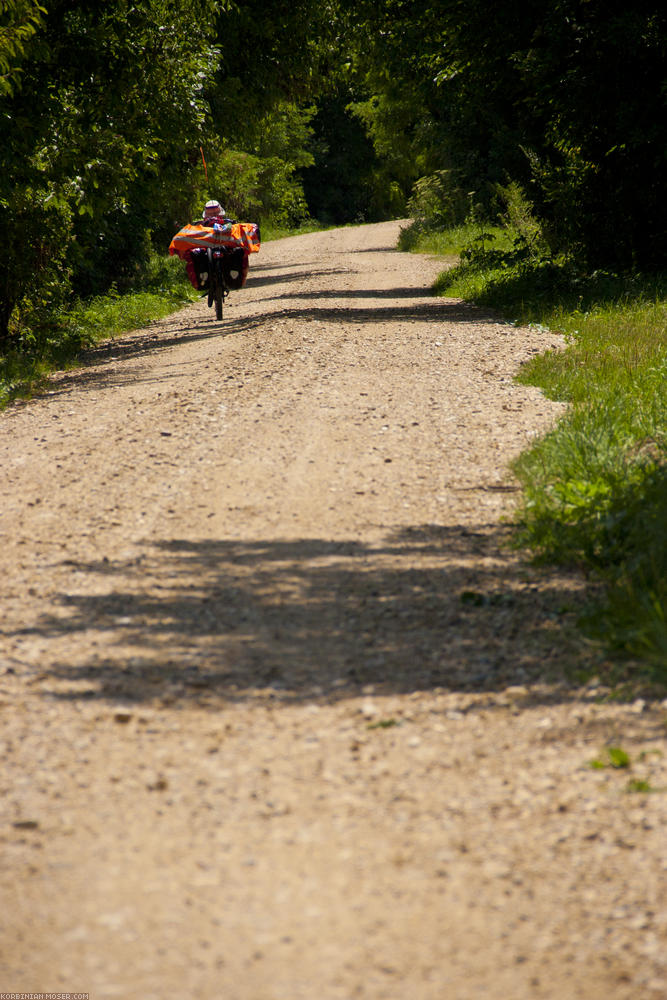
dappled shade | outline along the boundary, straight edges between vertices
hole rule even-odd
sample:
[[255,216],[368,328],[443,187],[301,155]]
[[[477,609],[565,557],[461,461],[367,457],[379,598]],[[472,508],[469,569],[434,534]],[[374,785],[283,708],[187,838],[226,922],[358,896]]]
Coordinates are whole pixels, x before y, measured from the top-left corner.
[[[507,533],[497,526],[481,525],[476,529],[427,525],[398,531],[378,547],[355,541],[300,540],[212,541],[172,540],[161,542],[133,564],[112,560],[71,566],[97,583],[60,597],[61,613],[44,618],[33,631],[50,636],[80,632],[98,635],[99,655],[52,668],[54,695],[73,699],[102,697],[123,702],[157,698],[198,700],[204,706],[218,700],[264,697],[293,700],[348,697],[370,685],[387,693],[434,689],[491,690],[526,680],[562,680],[562,654],[567,645],[562,626],[577,603],[576,583],[565,578],[547,583],[528,578],[520,562],[508,573],[507,559],[493,561]],[[131,586],[116,590],[116,575],[131,579]]]

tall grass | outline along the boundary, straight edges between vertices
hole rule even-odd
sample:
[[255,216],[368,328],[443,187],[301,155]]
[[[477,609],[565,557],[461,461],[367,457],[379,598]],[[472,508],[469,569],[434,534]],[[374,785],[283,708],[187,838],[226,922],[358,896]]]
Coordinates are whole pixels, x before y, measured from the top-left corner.
[[[437,291],[493,308],[513,323],[534,325],[564,333],[568,347],[538,356],[523,367],[518,381],[541,387],[550,398],[568,401],[568,411],[556,427],[516,460],[514,468],[523,486],[523,501],[518,513],[517,542],[529,547],[540,561],[581,566],[603,584],[604,598],[590,607],[581,624],[587,633],[621,656],[629,669],[637,664],[667,683],[667,276],[585,274],[570,261],[527,252],[524,244],[505,229],[501,243],[490,229],[482,242],[459,245],[460,263],[439,275]],[[433,244],[420,240],[416,249],[431,253]]]
[[560,562],[579,561],[606,582],[606,602],[591,610],[585,625],[612,648],[642,661],[667,680],[667,302],[620,301],[579,315],[544,317],[554,328],[557,320],[570,339],[567,351],[539,358],[527,365],[520,377],[524,383],[540,385],[548,395],[570,401],[568,413],[555,430],[521,457],[514,467],[525,488],[520,537],[544,558]]

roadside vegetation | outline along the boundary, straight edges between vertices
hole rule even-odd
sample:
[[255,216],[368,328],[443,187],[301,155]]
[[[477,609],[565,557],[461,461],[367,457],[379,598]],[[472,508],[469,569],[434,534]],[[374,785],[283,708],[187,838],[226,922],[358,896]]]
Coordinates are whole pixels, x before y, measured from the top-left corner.
[[551,329],[565,335],[567,348],[538,356],[523,367],[519,381],[541,387],[548,397],[568,402],[568,410],[555,429],[521,456],[513,468],[523,486],[523,501],[518,512],[517,543],[529,547],[537,559],[552,564],[577,565],[603,584],[604,598],[591,605],[581,623],[587,634],[617,656],[630,677],[637,668],[667,683],[667,276],[585,270],[573,256],[551,254],[528,202],[517,187],[499,191],[504,205],[493,227],[471,216],[464,225],[441,231],[431,229],[415,201],[416,222],[402,233],[401,246],[422,252],[456,254],[458,262],[438,277],[437,291],[492,308],[510,322]]
[[135,288],[121,293],[112,288],[105,294],[77,300],[52,311],[49,322],[27,331],[19,342],[0,356],[0,410],[16,398],[28,398],[38,392],[51,372],[74,366],[81,351],[101,340],[143,327],[166,316],[180,306],[196,299],[197,294],[187,279],[183,266],[177,259],[154,255],[150,261],[145,275]]

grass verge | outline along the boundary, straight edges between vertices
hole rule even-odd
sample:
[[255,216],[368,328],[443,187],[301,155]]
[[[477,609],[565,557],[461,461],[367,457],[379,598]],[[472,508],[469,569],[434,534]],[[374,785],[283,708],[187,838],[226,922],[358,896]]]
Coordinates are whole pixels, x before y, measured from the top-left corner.
[[121,294],[115,292],[87,301],[76,300],[53,316],[50,328],[38,331],[26,331],[19,348],[0,357],[0,410],[16,398],[28,398],[40,389],[51,371],[73,367],[81,350],[103,339],[146,326],[164,317],[198,296],[186,278],[183,266],[176,258],[155,257],[150,263],[140,289]]
[[[565,334],[567,349],[543,354],[524,366],[517,380],[540,387],[551,398],[568,401],[568,411],[553,430],[520,456],[513,467],[523,485],[523,501],[518,513],[516,543],[528,547],[540,562],[581,566],[603,585],[604,597],[591,605],[580,623],[585,632],[618,657],[627,675],[639,670],[667,684],[667,276],[620,275],[601,272],[582,274],[567,260],[550,259],[527,246],[507,229],[481,231],[476,224],[442,236],[448,255],[459,250],[459,263],[439,276],[437,291],[492,308],[512,323],[539,326]],[[418,238],[412,249],[436,253],[432,239]]]

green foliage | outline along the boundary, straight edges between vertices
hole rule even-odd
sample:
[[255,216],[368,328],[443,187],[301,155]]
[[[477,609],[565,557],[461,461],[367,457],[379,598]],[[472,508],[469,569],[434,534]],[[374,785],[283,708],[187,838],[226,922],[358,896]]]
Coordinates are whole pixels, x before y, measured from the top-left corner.
[[630,779],[626,787],[629,793],[637,793],[644,794],[656,791],[650,783],[650,782],[644,779]]
[[21,64],[26,55],[27,44],[43,23],[44,8],[34,0],[4,0],[0,12],[0,98],[12,95],[20,84],[22,70]]
[[415,237],[423,232],[448,230],[462,223],[468,214],[469,206],[469,198],[457,183],[456,175],[450,170],[439,170],[434,173],[416,180],[408,204],[408,211],[413,221]]
[[81,349],[107,337],[112,337],[144,326],[167,315],[180,305],[197,297],[185,275],[185,271],[178,258],[152,254],[145,269],[140,289],[122,295],[112,288],[108,294],[85,301],[75,300],[52,311],[49,324],[40,328],[40,335],[27,338],[19,350],[10,350],[0,356],[0,409],[16,398],[28,396],[42,385],[51,369],[74,364]]
[[311,214],[325,224],[345,224],[384,219],[402,214],[405,207],[405,199],[402,191],[397,186],[389,168],[378,156],[359,116],[353,113],[355,91],[343,79],[332,93],[327,93],[318,101],[317,112],[313,120],[313,166],[300,171],[306,197]]
[[66,201],[53,195],[53,190],[28,188],[15,188],[0,204],[0,275],[2,279],[3,295],[0,304],[0,345],[13,348],[33,346],[37,337],[48,334],[53,312],[61,306],[68,296],[70,272],[67,254],[72,225],[72,212]]
[[[228,141],[243,136],[244,132],[280,102],[306,103],[325,86],[333,66],[338,64],[339,4],[328,0],[263,0],[260,10],[256,5],[244,3],[219,3],[214,31],[221,47],[222,58],[215,79],[206,86],[218,132]],[[202,19],[198,18],[192,23],[199,25]]]
[[519,246],[525,250],[525,255],[531,260],[535,262],[543,259],[548,251],[548,244],[544,237],[542,225],[536,216],[533,204],[529,200],[523,188],[515,181],[511,181],[506,185],[496,184],[495,188],[501,207],[499,218],[505,230],[515,235],[515,246]]
[[[542,359],[541,371],[554,367],[547,380],[550,389],[564,387],[572,407],[554,431],[521,457],[515,468],[525,487],[522,539],[538,551],[543,559],[561,562],[579,562],[591,568],[606,584],[605,601],[591,611],[586,623],[589,631],[619,650],[652,665],[667,678],[667,361],[663,303],[663,327],[653,326],[656,305],[606,308],[604,318],[578,319],[581,330],[573,335],[567,351]],[[524,373],[523,381],[534,381],[537,367]],[[641,336],[646,323],[653,336]]]
[[[203,99],[203,79],[214,70],[218,57],[204,30],[189,38],[194,16],[214,9],[213,0],[147,0],[134,6],[123,0],[102,7],[62,0],[52,0],[42,24],[25,48],[20,89],[0,99],[0,113],[5,121],[0,178],[0,244],[5,250],[0,266],[0,286],[7,290],[0,322],[0,349],[18,341],[11,323],[22,331],[42,325],[34,302],[54,303],[54,294],[67,295],[71,284],[80,295],[102,291],[113,283],[130,285],[148,256],[150,234],[188,166],[188,154],[205,124],[207,107]],[[49,237],[49,252],[35,255],[27,244],[40,243],[42,231],[50,233],[57,213],[60,218],[59,239]]]
[[600,571],[608,583],[605,603],[592,610],[584,621],[590,634],[605,641],[620,652],[638,659],[652,667],[656,675],[667,681],[667,468],[663,465],[637,482],[634,487],[610,496],[607,508],[606,542],[610,550],[610,560]]
[[590,766],[594,769],[602,769],[608,766],[614,769],[628,769],[631,765],[630,755],[620,747],[616,746],[610,746],[606,748],[606,759],[596,758],[590,762]]
[[[633,767],[633,761],[629,753],[619,746],[607,746],[601,756],[590,761],[589,766],[595,770],[603,770],[608,768],[621,771],[630,771]],[[663,790],[653,787],[647,778],[632,777],[627,780],[625,790],[629,793],[647,794]],[[643,762],[647,755],[643,751],[639,756],[638,761]]]
[[[367,99],[354,101],[349,104],[350,111],[365,127],[365,131],[372,141],[376,153],[384,166],[406,190],[429,164],[428,156],[424,157],[424,148],[420,143],[420,130],[418,126],[418,104],[416,94],[408,81],[394,83],[384,78],[382,89]],[[365,86],[370,87],[377,81],[369,74]]]
[[10,350],[0,357],[0,409],[4,408],[7,404],[17,398],[28,397],[40,387],[48,374],[49,368],[49,362],[41,357],[37,357],[24,351]]
[[311,121],[316,111],[313,99],[327,89],[336,31],[338,3],[314,3],[310,0],[267,0],[261,6],[261,17],[253,5],[229,4],[217,13],[216,27],[221,49],[220,66],[205,88],[216,136],[210,137],[205,144],[209,166],[208,194],[220,198],[227,210],[236,217],[256,220],[276,226],[295,228],[305,222],[310,216],[300,173],[314,164]]
[[235,141],[241,140],[242,144],[234,145],[220,141],[207,147],[208,192],[219,199],[228,213],[234,218],[265,222],[269,220],[275,225],[291,228],[297,227],[308,219],[309,213],[298,170],[311,165],[313,158],[308,146],[312,131],[309,124],[315,109],[311,107],[303,108],[288,102],[279,102],[271,111],[267,111]]
[[[73,295],[98,298],[112,287],[125,292],[142,283],[153,245],[164,249],[177,228],[200,213],[203,202],[215,194],[232,214],[286,229],[302,225],[310,218],[300,174],[313,166],[313,98],[329,88],[339,56],[335,52],[337,4],[297,0],[288,6],[277,0],[262,5],[262,18],[246,7],[221,0],[117,0],[105,5],[52,0],[45,11],[30,0],[10,0],[0,12],[0,116],[3,122],[0,180],[0,351],[36,350],[60,332],[59,305]],[[204,150],[210,171],[207,184],[199,147]]]
[[591,267],[660,269],[667,250],[667,209],[662,182],[667,131],[667,11],[654,0],[619,7],[599,0],[554,0],[490,4],[443,0],[436,4],[428,0],[357,0],[352,14],[358,37],[353,62],[372,96],[365,103],[366,120],[378,150],[390,151],[405,168],[417,165],[416,177],[452,169],[462,191],[475,191],[480,202],[492,210],[495,186],[513,180],[528,190],[552,253],[578,254]]

